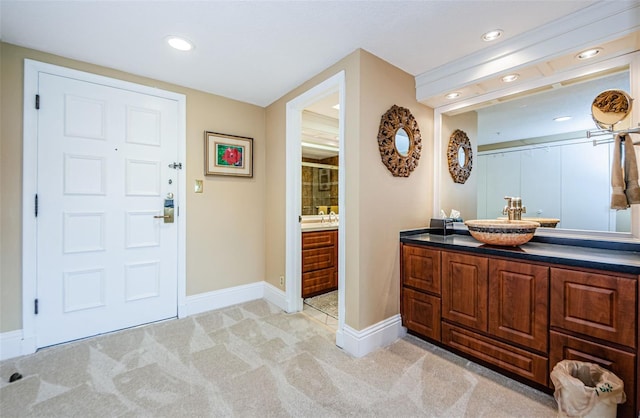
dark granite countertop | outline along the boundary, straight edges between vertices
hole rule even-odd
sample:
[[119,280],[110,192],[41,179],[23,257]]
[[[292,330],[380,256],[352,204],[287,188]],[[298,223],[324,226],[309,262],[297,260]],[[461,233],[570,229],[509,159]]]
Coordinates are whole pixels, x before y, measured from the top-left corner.
[[577,267],[589,268],[640,275],[640,244],[623,244],[617,243],[613,245],[607,242],[586,242],[582,240],[539,238],[535,237],[532,241],[517,247],[503,247],[484,244],[467,234],[458,232],[450,235],[437,235],[429,232],[429,229],[400,232],[400,241],[404,243],[464,251],[481,255],[491,255]]

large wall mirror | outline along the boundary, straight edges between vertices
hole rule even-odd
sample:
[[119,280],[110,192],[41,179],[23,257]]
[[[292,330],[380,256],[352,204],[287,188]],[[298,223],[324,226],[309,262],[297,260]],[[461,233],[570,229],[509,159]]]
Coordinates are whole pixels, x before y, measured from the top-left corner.
[[337,105],[339,98],[337,92],[311,105],[302,112],[302,157],[301,168],[302,186],[301,195],[302,199],[301,208],[303,216],[338,214],[339,210],[338,202],[339,186],[339,163],[338,130],[339,125]]
[[[633,94],[630,72],[632,60],[621,66],[618,59],[615,66],[565,80],[487,102],[479,102],[461,109],[442,113],[441,130],[441,143],[444,150],[449,136],[454,129],[461,129],[469,133],[475,154],[473,180],[463,186],[454,184],[448,176],[440,175],[440,208],[447,212],[451,209],[460,210],[462,219],[489,219],[502,217],[503,196],[521,196],[528,212],[522,217],[553,218],[561,219],[557,229],[593,232],[621,233],[629,237],[634,229],[633,222],[640,222],[633,209],[610,210],[613,136],[588,137],[587,132],[599,129],[591,115],[592,102],[603,90],[618,89]],[[620,129],[638,126],[632,115],[614,127]]]

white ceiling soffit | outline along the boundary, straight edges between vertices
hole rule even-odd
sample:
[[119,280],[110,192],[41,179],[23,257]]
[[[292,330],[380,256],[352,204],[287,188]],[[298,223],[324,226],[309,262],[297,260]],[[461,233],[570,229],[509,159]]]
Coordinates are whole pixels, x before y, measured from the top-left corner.
[[[444,106],[451,109],[455,103],[467,101],[470,97],[479,96],[505,88],[509,88],[555,74],[584,64],[572,58],[576,53],[590,47],[602,46],[609,43],[614,47],[595,59],[589,60],[589,64],[632,52],[637,49],[637,38],[632,32],[640,30],[640,1],[609,1],[597,3],[576,12],[534,29],[502,41],[493,46],[481,50],[416,76],[416,88],[417,100],[433,108]],[[520,74],[518,81],[506,84],[499,81],[502,76],[513,72]],[[452,89],[464,93],[452,100],[445,97]],[[630,38],[629,45],[615,41],[626,36]]]
[[[490,0],[460,1],[103,1],[73,0],[53,1],[0,0],[0,38],[5,42],[135,74],[262,106],[266,106],[359,48],[364,49],[414,76],[485,49],[488,45],[479,38],[483,32],[499,27],[505,31],[505,39],[502,43],[543,25],[598,3],[592,0],[558,1],[498,1]],[[163,41],[169,35],[181,35],[195,43],[195,49],[188,53],[172,50]]]

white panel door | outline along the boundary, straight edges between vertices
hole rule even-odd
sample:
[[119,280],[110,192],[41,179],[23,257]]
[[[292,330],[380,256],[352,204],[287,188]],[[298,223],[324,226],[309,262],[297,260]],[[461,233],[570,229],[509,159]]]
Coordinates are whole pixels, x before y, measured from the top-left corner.
[[161,218],[166,197],[171,192],[177,201],[177,171],[169,166],[178,156],[178,103],[173,100],[44,73],[39,74],[38,146],[37,285],[38,313],[36,320],[37,345],[41,347],[177,316],[177,285],[178,223],[165,223]]

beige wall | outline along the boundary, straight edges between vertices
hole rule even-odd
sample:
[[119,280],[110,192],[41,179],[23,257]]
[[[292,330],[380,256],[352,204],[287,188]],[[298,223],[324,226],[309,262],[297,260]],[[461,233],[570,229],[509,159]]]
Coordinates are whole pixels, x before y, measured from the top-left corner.
[[[28,58],[181,93],[187,96],[187,287],[187,294],[191,295],[264,280],[279,287],[279,276],[285,273],[285,107],[287,102],[341,70],[346,72],[345,125],[346,213],[346,324],[360,330],[399,312],[399,230],[425,226],[431,216],[433,167],[432,142],[433,110],[416,102],[414,77],[364,51],[357,50],[265,109],[198,91],[6,44],[0,44],[2,113],[1,120],[0,177],[2,188],[0,207],[1,248],[0,257],[0,333],[21,328],[21,255],[22,89],[23,59]],[[377,136],[380,117],[394,104],[409,108],[417,119],[422,133],[423,149],[419,165],[409,178],[394,178],[379,159]],[[254,179],[203,176],[203,133],[206,129],[254,138]],[[203,195],[193,193],[194,179],[205,179]]]
[[[361,61],[360,130],[354,157],[359,158],[359,209],[358,213],[359,231],[359,260],[360,320],[358,324],[351,324],[359,330],[399,313],[400,268],[399,257],[399,230],[426,226],[432,215],[433,177],[433,109],[416,102],[414,77],[367,52],[363,52]],[[420,128],[422,140],[422,152],[418,167],[407,178],[393,177],[381,160],[378,147],[377,138],[381,116],[394,104],[410,109]]]
[[[266,203],[268,244],[266,250],[266,281],[284,290],[279,281],[279,276],[285,275],[285,235],[286,231],[285,216],[286,188],[286,103],[330,77],[344,70],[346,81],[346,96],[344,105],[347,118],[345,122],[345,134],[347,138],[354,138],[358,136],[357,126],[359,99],[359,61],[360,51],[356,51],[303,84],[267,107],[267,135],[269,146],[267,153],[267,159],[269,163],[267,167],[267,194]],[[345,191],[349,195],[344,208],[340,208],[341,213],[348,213],[357,203],[356,187],[351,187],[349,177]],[[356,289],[352,287],[358,284],[348,280],[346,298],[357,294]],[[355,277],[356,273],[352,270],[358,266],[354,263],[348,263],[347,268],[347,276]],[[347,223],[347,234],[356,237],[349,232],[355,227],[357,223]],[[347,258],[353,257],[349,245],[346,246]],[[349,299],[346,306],[351,306],[353,302]],[[355,163],[347,162],[346,164],[355,167]],[[347,321],[352,313],[347,311]],[[345,152],[348,158],[349,152]]]
[[[358,50],[274,103],[267,108],[267,136],[270,146],[266,154],[270,163],[267,169],[267,217],[270,221],[267,227],[267,280],[276,286],[277,276],[285,273],[285,225],[284,212],[285,190],[285,111],[286,103],[338,72],[345,69],[346,83],[345,114],[345,149],[344,158],[346,170],[345,208],[340,208],[346,223],[346,319],[347,325],[359,330],[399,313],[399,230],[425,226],[431,216],[433,165],[432,144],[433,110],[416,102],[414,77],[362,50]],[[377,140],[380,117],[394,104],[410,108],[422,132],[423,148],[419,165],[409,178],[395,178],[381,162]]]
[[[0,206],[0,333],[21,328],[21,296],[22,146],[23,60],[27,58],[102,75],[185,94],[187,99],[186,147],[187,221],[187,296],[263,280],[265,265],[265,216],[264,207],[266,182],[265,151],[265,109],[260,107],[161,82],[0,42],[1,73],[0,82],[1,103],[0,179],[1,183]],[[254,178],[203,177],[203,138],[205,130],[250,137],[254,138]],[[193,187],[195,179],[204,179],[204,193],[195,195]]]
[[[477,141],[477,113],[472,111],[455,116],[442,115],[442,134],[441,143],[442,151],[440,199],[440,208],[449,216],[451,209],[455,209],[461,212],[461,217],[465,220],[476,219],[477,215],[477,167],[476,169],[478,152]],[[474,159],[470,176],[464,184],[455,183],[452,178],[448,168],[448,162],[446,154],[450,137],[457,128],[465,132],[470,140],[472,147],[473,159]]]

